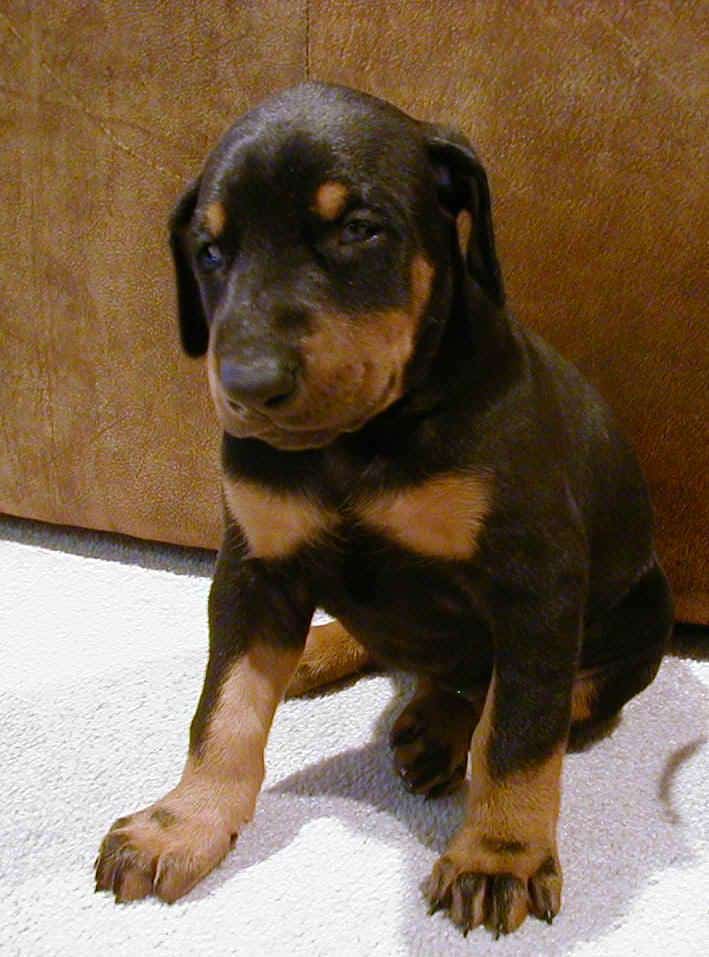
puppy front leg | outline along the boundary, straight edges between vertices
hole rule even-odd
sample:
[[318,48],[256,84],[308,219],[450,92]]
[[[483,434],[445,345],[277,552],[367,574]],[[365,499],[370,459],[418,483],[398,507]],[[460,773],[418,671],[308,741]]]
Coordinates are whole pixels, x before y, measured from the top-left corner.
[[264,751],[273,717],[301,655],[313,609],[304,588],[275,564],[245,558],[241,537],[233,525],[228,528],[218,561],[209,601],[210,652],[202,694],[191,726],[189,752],[182,776],[177,786],[147,808],[115,821],[102,843],[96,865],[96,890],[112,890],[117,901],[140,899],[152,893],[170,903],[184,895],[225,857],[244,824],[251,818],[264,775]]
[[529,608],[526,614],[504,624],[496,641],[495,666],[481,719],[474,733],[471,749],[472,778],[468,811],[465,821],[434,868],[427,890],[432,909],[445,908],[465,933],[483,923],[497,934],[513,932],[530,912],[550,923],[560,908],[562,877],[556,845],[562,763],[569,728],[573,679],[580,626],[578,610],[553,624],[544,609]]

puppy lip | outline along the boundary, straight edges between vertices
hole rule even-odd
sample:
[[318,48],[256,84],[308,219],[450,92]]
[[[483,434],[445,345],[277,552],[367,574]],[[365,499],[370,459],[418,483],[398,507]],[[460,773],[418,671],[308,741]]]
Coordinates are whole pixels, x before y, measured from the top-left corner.
[[304,430],[298,431],[283,429],[272,424],[271,428],[267,427],[263,429],[255,428],[247,432],[237,429],[231,432],[227,424],[224,430],[238,438],[250,438],[259,440],[278,449],[295,451],[321,448],[330,444],[341,434],[341,430],[333,429],[329,430],[321,429]]
[[[242,404],[223,395],[224,402],[227,409],[239,417],[241,424],[233,423],[234,428],[231,434],[238,438],[255,438],[281,449],[301,450],[321,448],[332,443],[338,436],[357,432],[369,421],[384,411],[398,398],[396,387],[396,377],[391,376],[378,397],[359,410],[357,415],[334,424],[320,424],[306,421],[294,422],[287,415],[275,416]],[[225,431],[230,432],[228,421],[225,425]]]
[[261,440],[275,448],[284,450],[299,451],[313,450],[325,447],[331,444],[338,438],[341,433],[336,431],[330,432],[316,432],[306,438],[302,438],[297,434],[290,434],[287,439],[270,437],[265,437]]

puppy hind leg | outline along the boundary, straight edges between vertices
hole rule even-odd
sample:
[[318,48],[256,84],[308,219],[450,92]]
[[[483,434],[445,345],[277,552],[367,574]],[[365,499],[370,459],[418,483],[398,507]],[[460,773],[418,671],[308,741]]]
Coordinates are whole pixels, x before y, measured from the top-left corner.
[[409,791],[426,795],[430,798],[445,796],[461,785],[465,778],[468,755],[472,735],[483,709],[487,687],[482,685],[470,700],[441,687],[428,678],[420,678],[415,693],[395,721],[390,734],[390,745],[393,751],[395,770]]
[[299,696],[365,671],[374,666],[370,653],[358,642],[354,639],[337,620],[325,624],[311,627],[307,638],[304,652],[286,692],[286,698]]
[[660,566],[655,563],[608,614],[601,624],[602,642],[598,647],[613,657],[598,665],[584,661],[574,683],[572,703],[572,723],[569,744],[571,749],[580,748],[596,738],[612,725],[625,704],[649,685],[657,673],[666,650],[673,626],[673,604],[668,584]]

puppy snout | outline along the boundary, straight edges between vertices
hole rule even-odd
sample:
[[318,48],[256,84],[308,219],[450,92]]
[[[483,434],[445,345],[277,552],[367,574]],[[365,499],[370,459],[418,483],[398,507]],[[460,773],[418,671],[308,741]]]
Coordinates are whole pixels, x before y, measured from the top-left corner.
[[283,406],[296,393],[298,377],[298,364],[295,356],[285,352],[269,352],[248,356],[231,356],[220,359],[218,365],[220,382],[226,396],[230,401],[243,405],[256,408],[273,408]]

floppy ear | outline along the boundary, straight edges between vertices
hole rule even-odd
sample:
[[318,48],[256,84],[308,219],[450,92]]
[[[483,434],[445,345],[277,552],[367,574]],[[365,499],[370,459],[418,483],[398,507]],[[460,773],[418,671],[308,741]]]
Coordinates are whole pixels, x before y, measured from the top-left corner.
[[190,357],[198,357],[206,354],[209,334],[206,318],[199,289],[185,244],[185,233],[196,207],[200,182],[199,178],[191,184],[175,206],[169,221],[170,244],[175,271],[179,328],[181,341],[184,350]]
[[[456,131],[429,125],[427,143],[436,176],[440,203],[455,219],[462,245],[468,246],[464,252],[468,273],[495,304],[502,306],[505,301],[504,285],[495,247],[489,187],[485,169],[468,140]],[[472,222],[459,215],[466,211]]]

